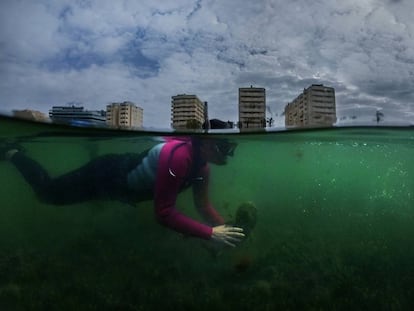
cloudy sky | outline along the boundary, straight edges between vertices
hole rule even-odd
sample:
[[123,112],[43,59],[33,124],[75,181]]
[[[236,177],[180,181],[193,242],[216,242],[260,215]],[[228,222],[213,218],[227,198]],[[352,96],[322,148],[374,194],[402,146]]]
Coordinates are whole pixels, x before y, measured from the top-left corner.
[[184,93],[197,95],[201,100],[209,103],[209,117],[237,121],[238,88],[252,85],[267,88],[267,117],[274,117],[277,125],[283,125],[282,113],[285,105],[313,83],[335,87],[338,119],[357,116],[359,120],[373,121],[376,109],[381,109],[388,120],[414,121],[414,22],[412,16],[414,1],[410,0],[200,0],[43,0],[0,0],[0,111],[30,108],[47,113],[52,106],[75,102],[83,105],[87,110],[104,109],[109,102],[131,101],[144,109],[144,123],[146,127],[170,128],[171,96]]

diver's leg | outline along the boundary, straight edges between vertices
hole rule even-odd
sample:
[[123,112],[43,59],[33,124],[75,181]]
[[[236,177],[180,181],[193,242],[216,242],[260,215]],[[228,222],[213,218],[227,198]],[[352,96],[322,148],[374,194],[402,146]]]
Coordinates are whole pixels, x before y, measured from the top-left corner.
[[130,202],[133,196],[135,200],[140,198],[137,198],[128,187],[127,178],[129,172],[134,168],[141,163],[145,153],[139,154],[128,153],[124,154],[111,154],[102,156],[95,159],[78,169],[53,179],[50,185],[55,194],[54,200],[56,204],[71,203],[94,199],[102,199],[117,200],[123,202]]
[[32,159],[28,157],[22,152],[14,152],[10,155],[9,159],[15,166],[32,188],[39,197],[43,198],[47,195],[47,191],[45,191],[48,187],[51,181],[50,177],[46,170],[38,163]]
[[75,203],[97,198],[101,192],[100,187],[107,184],[109,180],[101,180],[99,170],[105,170],[105,166],[112,167],[111,160],[106,157],[105,161],[99,158],[92,161],[80,168],[55,178],[51,178],[47,171],[37,162],[27,156],[22,152],[17,152],[9,159],[11,161],[30,185],[40,200],[44,202],[58,205]]
[[10,160],[16,167],[31,186],[40,200],[44,202],[58,205],[78,203],[94,199],[113,199],[123,201],[128,201],[127,196],[131,194],[127,186],[127,173],[142,161],[143,154],[115,154],[102,156],[95,159],[75,170],[55,178],[51,178],[46,170],[38,163],[21,152],[17,152],[12,156]]

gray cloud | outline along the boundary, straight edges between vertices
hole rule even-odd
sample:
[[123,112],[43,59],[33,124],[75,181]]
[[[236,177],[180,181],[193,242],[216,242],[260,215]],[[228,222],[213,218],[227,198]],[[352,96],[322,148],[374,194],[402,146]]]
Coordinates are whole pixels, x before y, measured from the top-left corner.
[[[163,128],[170,127],[170,96],[182,93],[197,94],[202,100],[209,102],[210,116],[227,120],[237,120],[238,87],[253,85],[266,88],[269,111],[280,116],[284,106],[312,83],[322,83],[336,88],[338,114],[341,118],[359,114],[361,119],[370,120],[377,109],[382,109],[386,117],[412,122],[414,118],[414,41],[412,37],[414,26],[411,15],[414,5],[412,1],[318,1],[309,6],[306,0],[284,1],[280,0],[240,1],[191,0],[155,2],[151,0],[114,2],[109,0],[73,1],[19,1],[3,0],[0,4],[0,97],[3,110],[32,108],[47,112],[50,107],[75,101],[83,103],[87,109],[103,109],[108,102],[130,100],[144,108],[144,125]],[[282,125],[284,119],[279,117],[277,125]]]

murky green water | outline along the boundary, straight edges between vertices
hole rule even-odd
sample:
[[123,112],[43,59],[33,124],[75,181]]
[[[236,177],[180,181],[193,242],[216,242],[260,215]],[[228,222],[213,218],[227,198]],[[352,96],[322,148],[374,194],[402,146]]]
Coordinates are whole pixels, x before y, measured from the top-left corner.
[[[40,203],[13,165],[5,161],[0,161],[0,310],[286,310],[409,310],[414,304],[414,133],[413,128],[363,128],[359,127],[255,134],[233,134],[229,137],[239,143],[235,155],[226,166],[212,166],[211,196],[216,208],[230,221],[238,205],[246,201],[254,201],[258,210],[257,224],[249,239],[234,249],[225,249],[216,257],[202,240],[184,237],[155,223],[152,202],[141,203],[134,207],[116,202],[96,201],[65,206],[54,206]],[[154,144],[154,133],[117,132],[68,128],[0,119],[0,138],[17,139],[31,156],[36,159],[54,175],[69,171],[102,154],[141,151]],[[191,216],[198,217],[192,206],[191,190],[179,196],[180,209]]]

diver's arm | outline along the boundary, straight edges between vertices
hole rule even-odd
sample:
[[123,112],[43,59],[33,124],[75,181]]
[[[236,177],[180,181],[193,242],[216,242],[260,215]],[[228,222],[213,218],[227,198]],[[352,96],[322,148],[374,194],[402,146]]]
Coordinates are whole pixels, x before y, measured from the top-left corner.
[[193,182],[193,196],[195,205],[198,211],[207,222],[212,225],[224,225],[224,220],[223,218],[212,205],[209,199],[209,192],[208,188],[209,184],[209,168],[207,164],[200,170],[199,178]]
[[158,222],[167,227],[184,234],[197,237],[204,239],[210,239],[213,232],[213,228],[209,226],[196,221],[179,212],[176,207],[176,199],[183,181],[182,177],[185,177],[192,162],[191,155],[186,147],[178,148],[175,150],[172,159],[170,157],[171,152],[174,147],[174,143],[172,142],[164,145],[160,153],[155,184],[154,191],[154,196],[155,212]]
[[193,191],[195,204],[198,210],[203,217],[205,219],[214,226],[213,229],[211,239],[217,242],[233,247],[245,237],[242,228],[235,227],[227,225],[224,225],[224,219],[214,208],[210,202],[208,193],[209,177],[209,168],[206,164],[199,174],[201,178],[198,180],[194,181],[193,187]]

